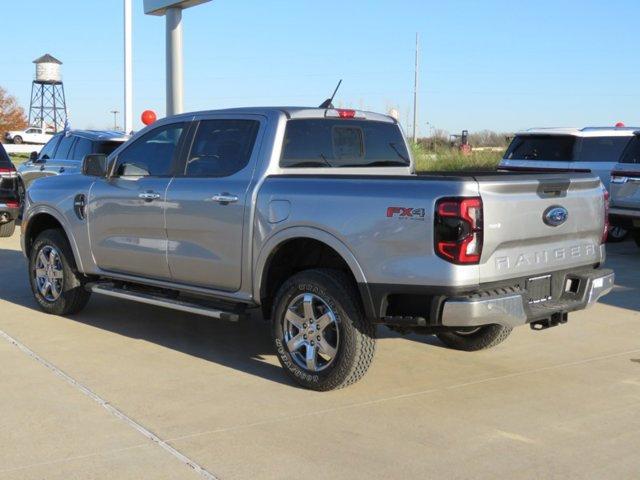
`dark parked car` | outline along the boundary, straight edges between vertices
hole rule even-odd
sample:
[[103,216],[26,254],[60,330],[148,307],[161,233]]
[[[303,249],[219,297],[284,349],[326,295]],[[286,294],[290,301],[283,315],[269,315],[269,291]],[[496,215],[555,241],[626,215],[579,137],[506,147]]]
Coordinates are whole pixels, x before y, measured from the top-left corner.
[[29,161],[19,167],[18,172],[20,183],[20,187],[26,189],[37,178],[54,175],[80,173],[81,162],[87,154],[95,153],[108,155],[130,137],[124,133],[116,131],[70,130],[55,135],[42,149],[39,154],[33,152]]
[[14,234],[15,226],[15,221],[19,213],[19,199],[17,185],[17,175],[15,167],[8,156],[1,143],[0,146],[0,237],[9,237]]

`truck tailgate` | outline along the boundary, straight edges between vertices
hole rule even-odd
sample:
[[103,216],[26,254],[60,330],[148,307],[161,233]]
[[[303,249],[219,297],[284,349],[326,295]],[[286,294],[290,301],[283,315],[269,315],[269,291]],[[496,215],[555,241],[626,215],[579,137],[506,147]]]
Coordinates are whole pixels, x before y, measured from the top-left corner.
[[484,236],[479,275],[481,283],[533,276],[574,267],[598,263],[604,260],[604,249],[601,244],[604,227],[604,201],[603,190],[599,179],[589,174],[575,174],[543,174],[491,176],[476,177],[483,203],[484,221]]

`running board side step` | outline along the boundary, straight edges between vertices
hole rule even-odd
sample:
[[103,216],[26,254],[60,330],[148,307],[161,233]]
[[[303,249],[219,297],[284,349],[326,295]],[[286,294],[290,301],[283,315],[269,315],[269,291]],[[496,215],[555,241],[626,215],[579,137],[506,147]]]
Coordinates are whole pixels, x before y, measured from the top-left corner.
[[162,297],[143,292],[127,289],[119,288],[111,284],[99,283],[87,284],[87,289],[94,293],[108,296],[171,309],[195,314],[223,320],[236,322],[240,320],[243,315],[238,313],[220,310],[192,303]]

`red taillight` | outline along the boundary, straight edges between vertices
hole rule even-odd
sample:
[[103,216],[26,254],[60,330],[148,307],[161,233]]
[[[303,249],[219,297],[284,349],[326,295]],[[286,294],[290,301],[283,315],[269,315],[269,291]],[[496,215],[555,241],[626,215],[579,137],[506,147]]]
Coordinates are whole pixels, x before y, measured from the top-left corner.
[[15,201],[8,201],[5,203],[8,208],[18,208],[19,206],[19,202]]
[[604,228],[601,242],[602,244],[606,243],[609,229],[610,225],[609,220],[609,215],[610,195],[608,191],[603,186],[604,213]]
[[17,178],[17,173],[15,167],[14,168],[12,164],[10,167],[0,167],[0,177],[3,178]]
[[337,109],[338,114],[339,118],[348,119],[355,118],[356,112],[355,110],[349,109]]
[[482,253],[482,223],[483,219],[482,202],[479,197],[463,198],[444,199],[439,201],[436,206],[434,237],[436,253],[447,261],[458,264],[478,264]]

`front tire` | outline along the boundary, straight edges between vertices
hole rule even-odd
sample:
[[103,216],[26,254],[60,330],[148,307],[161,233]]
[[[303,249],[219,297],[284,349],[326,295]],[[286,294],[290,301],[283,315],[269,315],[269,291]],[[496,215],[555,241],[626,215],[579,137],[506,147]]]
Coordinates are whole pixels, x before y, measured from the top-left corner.
[[90,293],[85,290],[83,278],[77,269],[70,245],[61,230],[46,230],[39,235],[32,246],[29,261],[30,284],[35,298],[41,309],[47,313],[55,315],[68,315],[77,313],[85,307],[90,297]]
[[356,382],[365,375],[373,359],[375,348],[375,329],[373,323],[366,319],[353,281],[344,272],[328,269],[317,269],[300,272],[288,279],[279,290],[275,300],[272,318],[272,334],[280,363],[295,382],[306,388],[319,391],[325,391],[342,388]]
[[464,330],[441,332],[436,335],[447,347],[458,350],[467,351],[477,351],[491,348],[503,342],[511,334],[512,328],[499,325],[488,325],[465,331]]
[[0,237],[4,238],[6,237],[10,237],[14,234],[15,230],[15,221],[12,221],[7,223],[0,225]]

